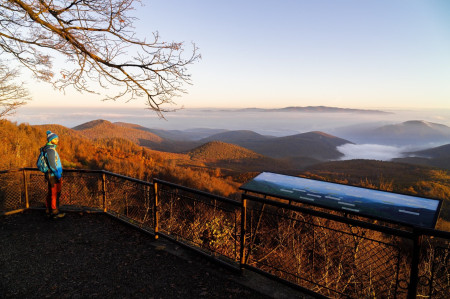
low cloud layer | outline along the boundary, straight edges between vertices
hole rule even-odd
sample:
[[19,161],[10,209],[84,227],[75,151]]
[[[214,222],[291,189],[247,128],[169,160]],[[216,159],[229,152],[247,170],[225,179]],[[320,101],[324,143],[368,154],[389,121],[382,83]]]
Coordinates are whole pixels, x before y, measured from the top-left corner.
[[371,159],[376,160],[389,161],[395,158],[403,157],[402,153],[406,150],[404,147],[399,147],[383,145],[373,144],[345,144],[337,147],[337,150],[344,154],[344,156],[341,160],[362,159]]

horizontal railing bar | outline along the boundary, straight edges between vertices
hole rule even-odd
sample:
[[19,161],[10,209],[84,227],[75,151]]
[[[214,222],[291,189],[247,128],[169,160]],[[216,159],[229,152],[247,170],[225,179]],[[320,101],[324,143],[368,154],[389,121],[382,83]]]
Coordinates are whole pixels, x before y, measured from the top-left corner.
[[[134,182],[139,183],[150,186],[153,186],[153,183],[151,182],[141,180],[123,175],[103,170],[99,170],[81,169],[64,169],[64,172],[73,173],[89,173],[104,174],[119,178],[125,179]],[[19,171],[23,170],[34,171],[40,171],[36,168],[19,168],[21,169],[13,170],[14,171]],[[7,173],[11,171],[9,170],[5,170],[7,171],[1,171],[0,173]]]
[[[384,233],[388,233],[402,237],[411,238],[414,234],[410,232],[369,223],[336,215],[334,215],[297,206],[290,205],[275,201],[269,200],[248,194],[242,194],[242,196],[248,199],[261,202],[284,208],[293,210],[337,221],[360,226],[366,228],[376,230]],[[239,201],[202,191],[154,178],[153,181],[193,193],[209,197],[238,206],[241,206],[241,202]],[[145,181],[107,171],[103,170],[77,169],[64,169],[64,172],[75,173],[91,173],[104,174],[123,179],[149,186],[153,186],[152,182]],[[418,234],[430,236],[447,239],[450,239],[450,232],[426,228],[416,227],[414,230],[415,234]],[[19,172],[25,170],[39,172],[38,168],[26,167],[17,169],[1,170],[0,174]],[[16,212],[20,212],[24,209],[21,209]],[[4,212],[0,215],[5,215],[5,212]],[[8,214],[15,211],[7,212]]]
[[101,170],[101,173],[105,173],[104,174],[119,178],[134,182],[149,186],[153,186],[153,183],[151,182],[145,181],[130,177],[122,175],[107,171]]
[[[106,171],[102,170],[98,170],[82,169],[65,169],[62,171],[67,172],[71,172],[90,173],[102,173]],[[25,170],[29,171],[33,171],[40,172],[38,168],[26,167],[24,168],[22,168],[11,170],[0,171],[0,173],[14,172],[19,171]]]
[[158,183],[176,188],[183,190],[200,195],[206,196],[209,197],[228,203],[238,206],[240,206],[243,204],[239,201],[228,198],[216,195],[206,192],[194,189],[180,185],[158,179],[153,179],[153,181]]
[[323,212],[309,209],[297,206],[293,206],[288,204],[266,199],[251,195],[247,194],[242,194],[243,198],[258,202],[264,203],[270,205],[286,209],[304,213],[315,216],[328,219],[369,229],[389,234],[406,238],[412,239],[414,235],[412,232],[391,228],[370,223],[365,222],[358,220],[344,217]]

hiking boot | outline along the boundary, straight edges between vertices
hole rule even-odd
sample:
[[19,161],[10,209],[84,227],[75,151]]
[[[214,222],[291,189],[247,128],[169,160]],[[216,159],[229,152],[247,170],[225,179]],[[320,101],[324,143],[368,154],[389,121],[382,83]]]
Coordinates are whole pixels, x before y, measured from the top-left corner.
[[54,214],[52,218],[55,219],[61,218],[65,217],[65,213],[56,213],[58,214]]

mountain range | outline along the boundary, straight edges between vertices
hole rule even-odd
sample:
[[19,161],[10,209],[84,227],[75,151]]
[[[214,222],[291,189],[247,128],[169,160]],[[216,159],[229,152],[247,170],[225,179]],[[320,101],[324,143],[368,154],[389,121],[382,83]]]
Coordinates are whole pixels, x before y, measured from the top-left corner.
[[310,106],[302,107],[294,106],[292,107],[287,107],[274,109],[254,108],[250,108],[227,110],[221,110],[227,112],[297,112],[320,113],[351,113],[372,114],[389,114],[391,113],[379,110],[358,109],[344,108],[333,107],[325,106]]
[[394,161],[399,162],[437,167],[445,169],[450,169],[450,143],[445,145],[441,146],[419,151],[412,152],[408,152],[404,153],[407,157],[394,159]]
[[[278,169],[282,165],[286,168],[304,167],[321,161],[338,160],[344,155],[336,148],[344,144],[354,144],[353,141],[318,131],[309,132],[281,137],[262,135],[252,131],[246,130],[204,129],[200,128],[187,130],[167,130],[147,128],[139,125],[120,122],[114,123],[104,120],[94,120],[72,128],[79,134],[92,140],[108,138],[122,138],[154,150],[175,153],[184,153],[197,158],[200,151],[211,156],[201,157],[216,165],[231,161],[243,160],[243,157],[236,157],[237,152],[244,153],[252,152],[259,157],[251,159],[254,164],[256,160],[264,160],[264,165],[271,165]],[[435,143],[450,143],[450,128],[444,125],[422,121],[408,121],[402,123],[382,126],[375,128],[362,128],[359,136],[365,136],[363,141],[375,144],[402,145],[421,145]],[[415,152],[406,152],[403,157],[395,161],[447,168],[450,168],[450,162],[449,147],[444,147]],[[232,153],[232,157],[219,158],[226,153]],[[355,139],[361,141],[356,135]]]
[[348,138],[355,142],[360,143],[381,144],[395,146],[403,146],[407,145],[411,146],[421,146],[429,144],[441,144],[450,143],[450,127],[440,124],[419,120],[411,120],[402,123],[385,125],[374,128],[365,128],[360,126],[356,126],[339,131],[344,138]]
[[[139,146],[131,140],[157,145],[165,145],[176,141],[158,136],[145,128],[130,124],[116,124],[102,120],[96,120],[71,129],[57,124],[33,126],[26,124],[17,125],[8,121],[0,121],[0,134],[2,138],[0,145],[1,160],[0,169],[12,169],[20,167],[34,167],[38,150],[45,142],[46,130],[50,130],[61,136],[61,142],[58,147],[64,168],[103,169],[144,180],[158,178],[193,188],[225,196],[234,196],[241,184],[250,180],[259,172],[268,171],[352,185],[391,191],[433,198],[450,199],[450,172],[442,168],[449,159],[450,144],[425,150],[406,153],[411,156],[398,161],[388,162],[372,160],[323,161],[312,157],[323,147],[326,152],[336,149],[335,144],[350,141],[321,132],[310,132],[282,137],[264,136],[250,131],[238,132],[228,131],[210,135],[211,139],[226,138],[230,141],[243,142],[246,136],[252,137],[253,143],[264,142],[275,144],[280,148],[290,146],[299,140],[311,144],[311,148],[297,146],[293,149],[296,153],[288,153],[283,157],[277,159],[239,145],[217,141],[203,142],[187,140],[196,145],[181,153],[165,152]],[[446,215],[445,220],[450,220],[450,205],[443,204],[441,215]],[[416,165],[421,163],[429,165],[436,162],[435,167]],[[304,150],[307,155],[299,156],[300,150]]]
[[[167,132],[163,134],[158,130],[154,130],[133,124],[119,123],[114,123],[104,120],[95,120],[72,128],[84,136],[93,140],[101,138],[121,138],[129,140],[139,145],[147,147],[155,150],[169,152],[187,152],[208,142],[217,141],[236,145],[259,154],[272,158],[293,158],[306,157],[319,160],[339,159],[343,155],[336,148],[337,146],[352,142],[321,132],[317,131],[282,137],[265,136],[251,131],[240,130],[220,132],[199,140],[190,140],[185,136],[174,140],[175,136],[182,136],[181,132]],[[208,131],[213,134],[216,131]]]

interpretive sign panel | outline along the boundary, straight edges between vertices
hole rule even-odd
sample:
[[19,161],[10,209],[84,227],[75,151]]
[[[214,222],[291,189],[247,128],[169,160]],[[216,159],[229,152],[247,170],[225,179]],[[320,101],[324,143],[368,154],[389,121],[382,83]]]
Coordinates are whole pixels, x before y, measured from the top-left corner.
[[242,186],[239,189],[310,204],[326,208],[360,215],[371,218],[377,219],[419,227],[434,228],[441,204],[440,200],[412,196],[339,184],[296,177],[272,173],[264,172]]

